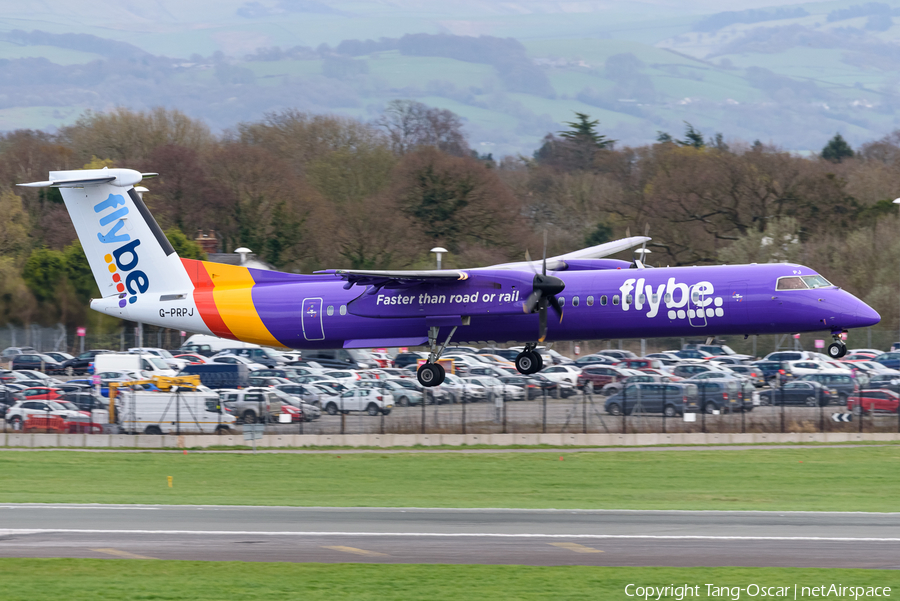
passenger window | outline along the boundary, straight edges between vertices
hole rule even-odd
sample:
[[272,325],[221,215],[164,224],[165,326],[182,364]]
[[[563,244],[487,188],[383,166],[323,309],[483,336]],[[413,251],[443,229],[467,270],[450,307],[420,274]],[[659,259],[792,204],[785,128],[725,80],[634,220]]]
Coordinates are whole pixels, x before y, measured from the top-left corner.
[[573,307],[577,307],[579,304],[579,298],[578,296],[574,296],[572,300],[572,305]]
[[639,303],[641,304],[645,304],[646,302],[646,297],[644,294],[640,294],[638,298],[639,298]]
[[619,299],[619,295],[614,295],[612,298],[613,305],[614,305],[618,306],[620,301]]
[[593,306],[594,302],[594,297],[592,296],[588,296],[586,300],[588,306]]
[[782,277],[777,280],[776,290],[792,290],[807,289],[808,287],[806,283],[798,276],[789,276],[787,277]]
[[666,293],[664,296],[664,300],[667,304],[671,302],[671,295],[670,293]]
[[565,306],[565,297],[559,297],[559,302],[560,306]]
[[328,305],[330,306],[327,306],[326,313],[328,316],[332,316],[334,313],[334,308],[332,305]]
[[600,298],[600,305],[602,306],[606,306],[607,304],[608,299],[606,295],[601,295]]
[[339,311],[340,315],[346,315],[347,311],[347,309],[346,305],[341,305]]
[[633,304],[633,296],[629,294],[626,298],[625,300],[626,304]]

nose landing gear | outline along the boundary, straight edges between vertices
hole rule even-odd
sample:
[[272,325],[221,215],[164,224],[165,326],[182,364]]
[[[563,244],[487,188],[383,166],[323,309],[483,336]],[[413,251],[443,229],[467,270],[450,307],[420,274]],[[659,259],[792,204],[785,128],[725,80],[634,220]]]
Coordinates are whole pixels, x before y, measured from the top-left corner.
[[846,355],[847,351],[846,345],[841,337],[842,332],[833,332],[832,335],[834,342],[828,346],[827,351],[828,356],[834,359],[839,359]]
[[524,375],[528,375],[539,372],[543,368],[543,364],[541,354],[535,351],[536,343],[527,343],[524,350],[518,354],[515,360],[515,366],[517,370]]

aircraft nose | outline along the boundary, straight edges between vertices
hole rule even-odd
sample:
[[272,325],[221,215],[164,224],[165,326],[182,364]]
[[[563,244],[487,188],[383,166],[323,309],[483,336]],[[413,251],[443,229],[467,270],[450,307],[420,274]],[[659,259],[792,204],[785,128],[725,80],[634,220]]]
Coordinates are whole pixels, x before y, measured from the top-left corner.
[[858,325],[855,327],[865,327],[874,325],[880,322],[881,319],[879,314],[872,308],[862,301],[859,301],[855,312]]

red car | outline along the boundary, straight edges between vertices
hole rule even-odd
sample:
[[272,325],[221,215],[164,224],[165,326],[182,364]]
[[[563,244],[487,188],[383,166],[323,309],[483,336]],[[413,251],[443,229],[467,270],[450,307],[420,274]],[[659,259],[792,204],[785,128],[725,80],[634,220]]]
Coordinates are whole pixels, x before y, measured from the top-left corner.
[[30,387],[15,393],[15,396],[20,397],[24,400],[32,401],[37,400],[56,400],[62,398],[65,392],[57,388],[47,387]]
[[625,359],[615,364],[615,366],[641,370],[648,369],[655,369],[660,370],[664,367],[662,363],[659,359],[649,358],[628,358],[630,359]]
[[862,408],[862,412],[867,414],[873,411],[897,413],[900,402],[900,394],[891,390],[883,389],[871,389],[867,390],[863,390],[848,397],[847,408],[853,412],[858,414],[860,412],[859,405],[861,404]]
[[174,356],[174,358],[181,359],[188,361],[190,365],[204,364],[208,362],[207,358],[197,354],[180,354]]
[[582,370],[577,379],[577,387],[582,388],[588,381],[592,382],[595,390],[599,390],[607,384],[624,379],[633,375],[622,370],[615,366],[603,365],[598,364],[585,366]]

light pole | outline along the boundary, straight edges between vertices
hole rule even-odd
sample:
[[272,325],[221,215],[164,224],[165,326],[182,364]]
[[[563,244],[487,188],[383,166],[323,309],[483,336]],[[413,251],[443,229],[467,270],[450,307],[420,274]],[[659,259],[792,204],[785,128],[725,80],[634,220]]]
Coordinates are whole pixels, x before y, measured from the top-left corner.
[[442,254],[449,252],[445,248],[441,247],[435,247],[429,252],[435,253],[436,259],[437,269],[440,270],[442,261]]
[[[895,204],[898,205],[898,209],[900,209],[900,198],[897,198],[892,201],[894,205]],[[900,322],[898,322],[898,328],[900,328]],[[900,338],[897,339],[900,340]]]

